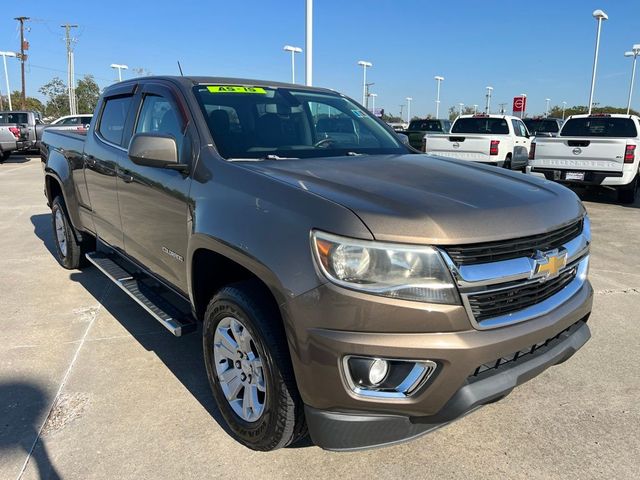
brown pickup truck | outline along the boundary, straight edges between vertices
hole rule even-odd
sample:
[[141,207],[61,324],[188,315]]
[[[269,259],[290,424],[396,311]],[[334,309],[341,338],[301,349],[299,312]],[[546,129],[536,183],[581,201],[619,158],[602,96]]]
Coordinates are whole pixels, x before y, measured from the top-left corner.
[[43,143],[45,185],[60,264],[74,270],[88,260],[174,335],[201,331],[208,378],[217,403],[234,437],[253,450],[271,450],[294,443],[307,434],[322,448],[342,450],[392,444],[429,432],[502,397],[547,368],[565,361],[589,340],[588,322],[593,292],[587,277],[591,236],[589,219],[576,195],[564,187],[545,180],[469,162],[426,156],[404,145],[393,131],[354,101],[331,90],[252,80],[203,77],[150,77],[125,81],[105,88],[86,135],[45,129]]

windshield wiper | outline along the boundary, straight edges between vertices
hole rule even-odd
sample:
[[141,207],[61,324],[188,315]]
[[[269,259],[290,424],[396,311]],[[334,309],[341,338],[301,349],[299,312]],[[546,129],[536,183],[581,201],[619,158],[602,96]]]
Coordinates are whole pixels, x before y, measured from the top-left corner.
[[367,155],[369,154],[363,153],[359,153],[351,151],[349,151],[344,155],[349,156],[360,156]]
[[282,157],[274,154],[271,154],[260,157],[236,158],[226,158],[227,161],[235,162],[246,161],[253,162],[257,162],[267,160],[283,160],[300,159],[297,157]]
[[282,157],[274,154],[270,154],[263,157],[263,158],[267,160],[281,160],[300,159],[297,157]]

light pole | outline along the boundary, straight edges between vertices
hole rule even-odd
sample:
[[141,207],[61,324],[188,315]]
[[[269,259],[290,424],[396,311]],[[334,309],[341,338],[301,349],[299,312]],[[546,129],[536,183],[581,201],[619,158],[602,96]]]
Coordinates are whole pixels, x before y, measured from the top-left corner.
[[292,84],[295,84],[295,54],[298,53],[302,53],[302,48],[288,45],[285,45],[283,49],[283,50],[291,53],[291,66]]
[[372,108],[371,110],[374,115],[375,115],[375,100],[377,96],[377,94],[375,93],[370,93],[369,96],[370,97],[372,98]]
[[486,89],[486,100],[485,113],[488,114],[490,113],[490,107],[491,97],[493,89],[493,87],[489,86],[487,86]]
[[405,98],[407,101],[407,123],[410,123],[411,119],[411,105],[412,97],[407,97]]
[[459,115],[460,117],[463,113],[463,111],[464,103],[459,103]]
[[360,60],[362,61],[358,61],[358,65],[363,67],[363,88],[362,101],[362,105],[366,106],[366,69],[372,67],[372,63],[371,62]]
[[474,109],[474,115],[478,114],[477,113],[477,109],[478,105],[476,104],[473,105]]
[[545,118],[547,118],[549,113],[550,98],[546,98],[545,100],[546,104],[545,111]]
[[640,53],[640,44],[634,44],[631,51],[625,52],[625,57],[633,57],[632,70],[629,92],[627,108],[627,113],[629,115],[635,77],[636,63],[637,57]]
[[566,119],[565,118],[565,111],[567,102],[565,101],[563,101],[562,104],[563,105],[562,110],[562,120]]
[[17,53],[9,51],[4,51],[0,53],[3,58],[4,69],[5,75],[5,81],[6,85],[8,102],[9,106],[9,110],[12,110],[12,105],[10,89],[9,82],[7,66],[6,59],[7,56],[12,57],[17,57]]
[[434,79],[435,79],[437,83],[436,104],[436,114],[435,118],[438,119],[439,117],[440,98],[440,94],[441,82],[444,81],[444,77],[440,76],[435,76]]
[[313,59],[312,61],[313,47],[313,0],[306,0],[305,25],[305,84],[308,86],[312,86],[312,76]]
[[592,77],[588,109],[588,113],[591,114],[594,94],[596,76],[598,57],[600,38],[602,21],[608,19],[607,15],[603,10],[597,9],[592,13],[593,17],[597,19],[597,32],[595,50],[593,66],[592,73]]
[[121,73],[124,68],[124,70],[128,69],[128,66],[123,64],[111,64],[110,67],[118,70],[118,80],[121,81],[122,81],[122,73]]

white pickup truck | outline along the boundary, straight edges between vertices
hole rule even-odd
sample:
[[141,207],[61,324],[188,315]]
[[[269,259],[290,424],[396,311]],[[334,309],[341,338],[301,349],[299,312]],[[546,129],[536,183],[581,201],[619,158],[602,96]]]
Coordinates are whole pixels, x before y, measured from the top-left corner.
[[640,158],[635,154],[640,142],[640,120],[637,116],[618,114],[592,114],[570,116],[563,126],[559,136],[555,138],[536,138],[532,145],[529,162],[530,173],[568,185],[599,186],[611,187],[617,190],[619,203],[634,203],[637,193]]
[[479,114],[459,116],[454,122],[449,134],[426,134],[423,141],[424,152],[434,155],[484,163],[516,170],[524,170],[528,162],[528,155],[531,142],[529,133],[523,121],[516,117],[504,115],[491,115]]
[[12,152],[18,149],[20,143],[21,131],[19,127],[15,126],[6,126],[0,125],[0,163],[8,159]]

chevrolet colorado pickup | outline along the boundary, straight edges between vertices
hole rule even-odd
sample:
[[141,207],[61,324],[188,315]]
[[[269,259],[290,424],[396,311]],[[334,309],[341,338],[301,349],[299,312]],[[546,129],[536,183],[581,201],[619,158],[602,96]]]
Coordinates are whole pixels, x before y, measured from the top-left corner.
[[569,116],[557,138],[536,138],[530,151],[529,166],[530,173],[568,185],[579,186],[601,186],[615,189],[619,203],[630,204],[636,200],[639,183],[640,159],[636,152],[640,142],[640,118],[634,115],[612,114],[593,114]]
[[[345,450],[392,444],[424,434],[510,393],[515,387],[573,355],[590,337],[588,324],[593,294],[588,278],[590,222],[576,194],[556,183],[474,163],[426,156],[403,144],[391,129],[348,97],[330,90],[271,82],[207,77],[148,77],[120,82],[104,90],[86,135],[46,129],[43,140],[45,191],[51,210],[57,255],[62,266],[74,270],[86,258],[176,336],[193,332],[201,322],[204,359],[213,394],[234,438],[255,450],[270,450],[289,445],[309,433],[313,442],[326,449]],[[324,118],[352,125],[336,133]]]
[[516,117],[501,115],[476,114],[459,116],[454,122],[448,134],[425,134],[422,151],[433,155],[489,164],[495,166],[524,171],[527,165],[530,144],[529,133],[522,120]]

